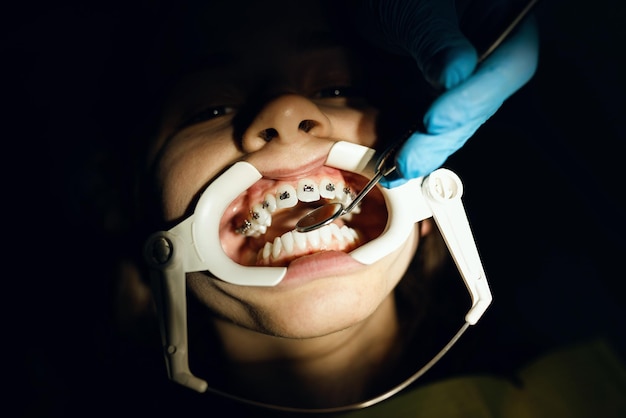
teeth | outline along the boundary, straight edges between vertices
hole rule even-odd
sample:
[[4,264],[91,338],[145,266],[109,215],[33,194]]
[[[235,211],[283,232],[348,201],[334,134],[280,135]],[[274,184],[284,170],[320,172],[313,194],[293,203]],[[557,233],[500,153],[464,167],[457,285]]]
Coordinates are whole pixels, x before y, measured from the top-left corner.
[[251,222],[247,220],[245,220],[243,224],[236,230],[237,232],[245,235],[249,235],[248,234],[252,226]]
[[341,216],[341,219],[346,222],[351,222],[353,218],[354,210],[349,213],[345,214]]
[[296,191],[294,187],[288,184],[284,184],[277,189],[276,204],[276,209],[288,208],[296,206],[298,200]]
[[292,232],[287,232],[281,236],[282,245],[285,250],[286,253],[292,253],[294,248],[294,238]]
[[330,245],[332,241],[333,234],[330,228],[321,228],[318,230],[321,241],[323,245]]
[[271,194],[267,193],[262,204],[262,206],[266,209],[271,213],[275,211],[277,207],[277,201],[275,196]]
[[272,217],[270,211],[264,208],[263,204],[259,203],[254,205],[251,210],[251,220],[250,218],[251,223],[266,227],[271,226]]
[[336,184],[335,194],[335,198],[334,200],[339,202],[342,203],[345,198],[345,184],[342,182],[340,182]]
[[319,188],[319,192],[321,197],[323,198],[330,199],[334,199],[336,194],[335,191],[335,186],[329,179],[325,178],[320,182]]
[[298,248],[298,249],[302,250],[306,249],[307,246],[306,235],[305,233],[301,233],[294,230],[293,232],[292,230],[292,235],[295,243]]
[[276,259],[282,255],[288,256],[297,251],[314,250],[325,249],[334,242],[339,246],[355,242],[358,238],[356,231],[344,225],[341,229],[335,224],[330,224],[319,229],[304,233],[300,233],[294,230],[286,233],[280,237],[276,237],[273,242],[266,242],[264,247],[259,251],[259,258],[269,263],[270,258]]
[[345,186],[346,185],[342,182],[341,182],[337,184],[337,185],[335,200],[341,203],[345,206],[349,205],[352,201],[353,200],[353,196],[349,187]]
[[274,240],[272,247],[272,253],[271,251],[272,257],[276,259],[279,256],[282,249],[282,241],[280,237],[276,237]]
[[319,229],[317,229],[305,233],[307,241],[308,241],[310,245],[314,248],[319,248],[320,246],[321,239],[320,238],[320,233]]
[[355,230],[344,225],[345,226],[342,226],[340,230],[344,239],[348,241],[349,242],[355,242],[358,237],[358,236]]
[[314,181],[307,179],[303,179],[298,182],[297,197],[299,201],[306,202],[312,202],[320,200],[320,193],[317,185]]
[[[341,241],[343,240],[343,235],[340,229],[336,224],[332,223],[329,225],[329,229],[333,237],[338,240]],[[322,229],[326,229],[324,228],[319,228]]]
[[[354,195],[348,186],[342,181],[334,183],[329,178],[323,178],[318,184],[310,179],[303,179],[298,182],[297,189],[287,183],[283,183],[277,188],[276,193],[267,193],[262,202],[253,205],[250,211],[250,217],[246,220],[236,229],[237,233],[250,237],[258,237],[266,233],[267,229],[272,223],[272,213],[279,209],[296,207],[298,201],[307,202],[315,202],[322,198],[341,203],[346,206],[352,202]],[[315,235],[309,238],[298,235],[294,232],[293,236],[289,238],[294,245],[305,248],[311,240],[315,245],[318,240],[327,245],[329,240],[342,234],[333,228],[319,236]],[[351,213],[341,217],[346,221],[350,221],[353,214],[360,214],[360,207],[356,206]]]

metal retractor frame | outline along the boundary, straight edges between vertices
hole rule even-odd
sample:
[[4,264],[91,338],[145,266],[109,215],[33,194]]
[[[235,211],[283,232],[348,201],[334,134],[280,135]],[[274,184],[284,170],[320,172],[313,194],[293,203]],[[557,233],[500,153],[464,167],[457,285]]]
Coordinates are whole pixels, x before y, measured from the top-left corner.
[[[192,215],[168,231],[159,231],[150,236],[145,245],[145,257],[151,269],[153,289],[158,311],[167,370],[170,379],[199,392],[209,391],[253,404],[291,410],[293,408],[268,405],[230,395],[208,387],[207,381],[193,375],[189,369],[187,324],[186,273],[206,271],[223,281],[244,286],[276,286],[286,274],[286,267],[265,267],[243,266],[233,261],[225,254],[219,239],[219,221],[230,202],[261,178],[259,171],[249,163],[241,161],[233,165],[207,187],[200,198]],[[387,204],[389,214],[386,228],[379,238],[365,244],[349,253],[354,259],[364,264],[372,264],[395,250],[406,241],[414,224],[431,216],[436,222],[470,295],[472,304],[465,317],[466,323],[435,358],[406,381],[381,396],[359,404],[329,409],[335,411],[361,408],[388,398],[413,382],[442,357],[468,327],[476,323],[491,303],[492,296],[462,201],[463,185],[458,176],[448,169],[439,169],[425,177],[411,180],[400,186],[390,189],[381,188]],[[377,155],[373,149],[342,141],[333,145],[326,162],[327,166],[361,174],[369,178],[373,176]]]

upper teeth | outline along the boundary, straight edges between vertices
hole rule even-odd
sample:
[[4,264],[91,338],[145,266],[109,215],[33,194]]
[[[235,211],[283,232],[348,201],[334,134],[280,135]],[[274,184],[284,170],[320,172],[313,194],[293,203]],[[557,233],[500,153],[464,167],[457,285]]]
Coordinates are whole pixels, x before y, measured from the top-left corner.
[[305,202],[312,202],[316,201],[320,199],[320,193],[318,187],[318,185],[314,182],[306,179],[302,179],[298,184],[297,193],[296,191],[298,200]]
[[[320,200],[320,198],[330,199],[334,202],[338,202],[346,206],[353,200],[353,195],[350,189],[341,181],[335,184],[325,177],[319,183],[310,179],[303,179],[298,182],[297,188],[288,183],[280,184],[277,188],[275,193],[270,193],[266,194],[262,202],[254,204],[251,209],[249,218],[236,231],[246,236],[257,237],[265,233],[267,229],[272,224],[272,213],[279,209],[295,207],[299,201],[306,202],[312,202]],[[351,213],[359,213],[360,208],[356,207]]]

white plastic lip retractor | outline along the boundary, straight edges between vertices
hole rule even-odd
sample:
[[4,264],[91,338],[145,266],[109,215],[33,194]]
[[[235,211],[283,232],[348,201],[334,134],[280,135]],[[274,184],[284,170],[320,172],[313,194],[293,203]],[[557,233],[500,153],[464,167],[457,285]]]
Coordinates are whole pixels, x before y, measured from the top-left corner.
[[[192,215],[168,231],[156,232],[149,237],[143,253],[150,267],[160,323],[166,363],[170,379],[200,392],[207,391],[208,385],[189,371],[188,354],[186,293],[185,274],[191,272],[208,271],[216,277],[230,283],[247,286],[276,286],[286,274],[286,267],[267,267],[243,266],[230,259],[222,248],[219,237],[219,223],[228,205],[263,176],[249,162],[241,161],[236,163],[210,184],[200,198]],[[393,189],[380,188],[387,204],[389,216],[385,230],[378,238],[361,246],[350,253],[354,259],[364,264],[372,264],[397,249],[406,241],[414,224],[432,216],[435,220],[471,296],[472,305],[465,318],[467,324],[474,325],[489,306],[492,297],[461,199],[463,188],[459,177],[450,170],[440,168],[424,178],[413,179]],[[340,141],[334,144],[327,159],[326,165],[373,178],[377,158],[375,150],[352,143]]]

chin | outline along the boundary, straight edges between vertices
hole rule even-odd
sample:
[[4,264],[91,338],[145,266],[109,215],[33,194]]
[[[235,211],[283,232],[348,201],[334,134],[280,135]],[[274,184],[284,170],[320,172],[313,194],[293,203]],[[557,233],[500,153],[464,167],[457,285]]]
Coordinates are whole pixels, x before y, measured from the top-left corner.
[[371,316],[392,290],[384,283],[374,283],[361,277],[353,278],[338,277],[319,280],[294,292],[290,292],[273,305],[264,307],[256,310],[258,320],[259,331],[277,336],[289,338],[310,338],[319,337],[341,331],[354,326]]
[[416,227],[403,246],[372,265],[358,265],[347,269],[339,274],[332,274],[301,282],[297,280],[274,287],[237,286],[203,274],[198,274],[189,282],[190,288],[207,307],[218,315],[242,327],[273,336],[299,339],[319,337],[341,331],[359,324],[371,316],[387,298],[392,297],[393,290],[404,275],[415,253],[418,243],[418,228]]

